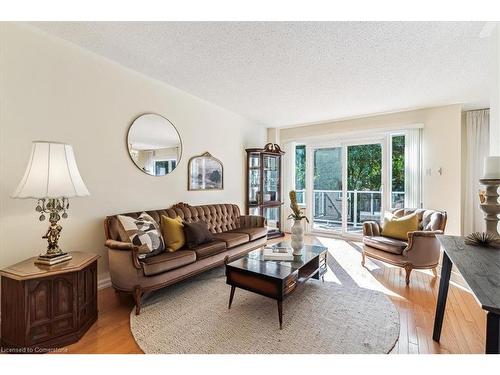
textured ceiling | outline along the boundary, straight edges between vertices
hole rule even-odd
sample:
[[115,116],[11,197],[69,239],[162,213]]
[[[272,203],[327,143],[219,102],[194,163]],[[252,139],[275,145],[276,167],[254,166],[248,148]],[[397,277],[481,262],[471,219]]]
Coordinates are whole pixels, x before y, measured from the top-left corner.
[[43,22],[32,25],[164,82],[247,117],[270,126],[283,126],[408,109],[464,102],[469,108],[488,106],[490,57],[488,39],[478,38],[484,23],[475,22],[62,22]]

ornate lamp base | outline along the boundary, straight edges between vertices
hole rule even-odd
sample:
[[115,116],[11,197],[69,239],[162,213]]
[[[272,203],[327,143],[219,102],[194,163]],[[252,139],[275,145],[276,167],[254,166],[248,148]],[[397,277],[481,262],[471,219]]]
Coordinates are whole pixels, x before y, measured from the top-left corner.
[[479,179],[480,183],[486,187],[486,198],[485,202],[480,204],[480,207],[485,214],[484,217],[486,224],[486,230],[487,232],[495,234],[499,237],[498,228],[498,220],[499,222],[498,214],[500,214],[500,204],[498,201],[499,194],[498,193],[498,189],[500,185],[500,179]]
[[47,240],[48,242],[47,252],[39,256],[37,260],[35,260],[35,264],[46,265],[53,265],[70,260],[72,258],[70,254],[64,252],[59,248],[58,243],[62,229],[62,226],[57,223],[61,218],[66,218],[67,216],[66,210],[68,209],[69,205],[67,198],[59,198],[57,199],[40,199],[36,208],[36,211],[41,213],[39,219],[41,221],[45,220],[45,214],[49,214],[50,225],[46,233],[42,238]]
[[69,253],[63,252],[58,253],[60,254],[45,254],[39,255],[39,257],[35,260],[34,264],[45,265],[49,265],[49,266],[57,264],[68,261],[68,260],[72,259],[72,257]]

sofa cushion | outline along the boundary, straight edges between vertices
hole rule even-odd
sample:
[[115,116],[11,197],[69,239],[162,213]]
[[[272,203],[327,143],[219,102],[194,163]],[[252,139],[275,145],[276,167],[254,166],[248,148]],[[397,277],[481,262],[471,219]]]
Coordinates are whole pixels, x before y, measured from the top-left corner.
[[164,214],[172,218],[179,216],[186,222],[190,223],[200,221],[207,223],[209,230],[213,233],[221,233],[232,229],[236,229],[239,223],[240,212],[238,206],[234,204],[215,204],[194,206],[184,203],[179,203],[164,211]]
[[142,258],[143,257],[154,256],[164,251],[165,247],[163,239],[159,229],[158,225],[151,216],[144,212],[137,218],[133,218],[128,216],[118,215],[117,219],[120,224],[120,238],[122,242],[130,242],[138,247],[138,251]]
[[391,211],[395,217],[402,217],[414,213],[417,215],[419,223],[419,230],[423,230],[432,231],[440,230],[444,231],[446,223],[446,212],[437,210],[418,208],[420,209],[413,209],[405,208],[403,209],[396,209]]
[[202,244],[207,243],[213,241],[213,234],[210,232],[206,223],[202,221],[191,223],[184,222],[184,231],[186,242],[186,247],[191,249]]
[[427,231],[431,231],[442,230],[443,227],[444,229],[444,223],[445,217],[443,213],[438,211],[428,210],[424,213],[421,224],[423,230]]
[[[232,204],[212,204],[208,205],[192,206],[186,203],[181,202],[168,208],[148,211],[145,212],[152,217],[157,223],[161,222],[162,215],[175,219],[178,215],[185,222],[191,223],[192,222],[203,221],[208,224],[209,230],[213,233],[218,233],[223,232],[237,228],[240,224],[240,211],[238,205]],[[106,217],[106,223],[107,235],[110,239],[121,241],[117,223],[116,215]],[[122,214],[128,216],[135,218],[139,217],[142,211],[137,212],[131,212]]]
[[143,268],[144,275],[151,276],[181,267],[182,266],[192,263],[196,261],[196,252],[189,250],[180,250],[173,252],[166,252],[140,261]]
[[197,260],[206,258],[220,253],[226,251],[227,247],[226,246],[226,242],[222,241],[215,240],[210,242],[202,244],[201,244],[191,249],[196,252]]
[[174,219],[168,217],[162,214],[161,219],[161,229],[165,243],[166,250],[170,252],[174,252],[182,248],[185,244],[185,237],[183,229],[183,224],[182,220],[179,216]]
[[265,237],[267,234],[267,227],[250,227],[246,228],[242,227],[243,228],[240,228],[229,231],[229,233],[243,233],[249,235],[250,242],[251,241],[252,241],[259,238]]
[[382,236],[398,239],[403,241],[408,239],[407,233],[418,230],[418,216],[414,213],[399,218],[394,216],[390,217],[386,216],[384,219],[384,223],[382,229]]
[[407,242],[401,240],[380,236],[364,236],[363,239],[363,243],[369,246],[388,252],[399,255],[403,253],[403,251],[407,246]]
[[227,248],[232,248],[239,245],[246,243],[250,241],[249,236],[248,234],[244,233],[227,232],[224,232],[220,233],[215,233],[214,235],[214,239],[218,240],[223,241],[226,243]]

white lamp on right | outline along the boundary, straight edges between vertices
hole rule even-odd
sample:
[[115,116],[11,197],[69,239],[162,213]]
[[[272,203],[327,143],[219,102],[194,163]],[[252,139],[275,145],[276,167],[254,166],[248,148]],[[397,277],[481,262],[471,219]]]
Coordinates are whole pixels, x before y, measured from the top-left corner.
[[484,174],[483,179],[500,179],[500,156],[490,156],[485,158],[484,163]]
[[486,198],[484,202],[480,203],[480,207],[485,214],[486,231],[499,236],[498,229],[498,214],[500,214],[500,204],[498,201],[499,194],[498,193],[498,189],[500,185],[500,156],[488,156],[484,162],[484,173],[483,178],[479,179],[480,183],[486,187],[485,198]]

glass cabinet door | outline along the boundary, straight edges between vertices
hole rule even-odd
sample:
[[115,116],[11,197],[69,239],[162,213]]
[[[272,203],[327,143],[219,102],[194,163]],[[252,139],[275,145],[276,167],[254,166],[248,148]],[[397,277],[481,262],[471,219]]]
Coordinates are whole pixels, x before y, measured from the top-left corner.
[[248,201],[250,205],[260,204],[260,186],[261,176],[260,153],[250,153],[248,160],[249,163],[248,168],[249,172],[248,177],[248,193],[249,191]]
[[280,201],[279,190],[280,168],[280,161],[279,156],[269,155],[263,154],[264,192],[262,198],[263,203],[274,202]]
[[250,215],[261,216],[260,209],[260,207],[259,206],[255,206],[253,207],[249,207],[249,211],[248,214]]
[[273,206],[269,207],[263,207],[262,210],[262,216],[266,217],[267,223],[267,227],[269,232],[275,231],[279,231],[280,229],[281,206]]

